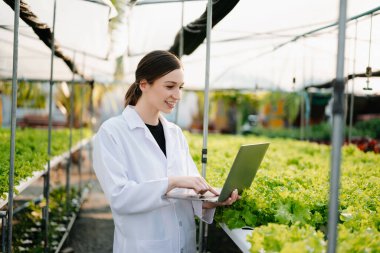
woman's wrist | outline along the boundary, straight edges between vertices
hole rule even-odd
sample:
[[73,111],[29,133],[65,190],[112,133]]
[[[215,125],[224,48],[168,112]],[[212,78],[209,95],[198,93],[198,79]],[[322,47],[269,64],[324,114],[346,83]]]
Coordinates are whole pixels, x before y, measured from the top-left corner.
[[175,177],[168,177],[168,187],[166,193],[167,193],[173,189],[176,188],[176,182]]
[[205,209],[209,209],[216,208],[217,206],[217,204],[210,202],[203,202],[202,204],[202,208]]

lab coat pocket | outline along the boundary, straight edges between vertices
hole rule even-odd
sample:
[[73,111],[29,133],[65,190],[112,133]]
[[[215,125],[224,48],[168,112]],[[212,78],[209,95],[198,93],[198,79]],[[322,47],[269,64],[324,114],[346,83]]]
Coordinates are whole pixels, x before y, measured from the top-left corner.
[[168,253],[172,252],[171,246],[172,244],[171,239],[166,239],[164,240],[138,240],[137,244],[138,250],[138,252],[145,253]]

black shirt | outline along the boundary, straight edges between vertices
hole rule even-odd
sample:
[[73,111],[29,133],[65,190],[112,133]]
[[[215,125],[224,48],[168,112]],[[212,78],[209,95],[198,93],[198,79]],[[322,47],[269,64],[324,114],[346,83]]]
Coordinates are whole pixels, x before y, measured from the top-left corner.
[[164,133],[163,127],[160,121],[159,121],[158,125],[154,126],[154,125],[145,124],[148,128],[158,144],[165,156],[166,156],[166,145]]

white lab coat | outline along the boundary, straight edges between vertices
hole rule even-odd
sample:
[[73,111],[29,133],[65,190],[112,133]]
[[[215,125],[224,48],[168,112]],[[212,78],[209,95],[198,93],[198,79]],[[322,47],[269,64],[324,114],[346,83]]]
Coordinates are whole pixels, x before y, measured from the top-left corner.
[[181,252],[192,253],[196,252],[196,236],[194,214],[208,223],[212,223],[215,209],[202,210],[202,203],[197,201],[166,199],[162,198],[168,188],[168,176],[191,175],[200,175],[190,155],[188,145],[182,132],[179,127],[160,116],[164,131],[166,143],[166,158],[151,133],[135,110],[133,106],[127,106],[121,115],[110,119],[103,123],[95,137],[93,155],[94,169],[101,186],[110,204],[115,225],[113,253],[177,253]]

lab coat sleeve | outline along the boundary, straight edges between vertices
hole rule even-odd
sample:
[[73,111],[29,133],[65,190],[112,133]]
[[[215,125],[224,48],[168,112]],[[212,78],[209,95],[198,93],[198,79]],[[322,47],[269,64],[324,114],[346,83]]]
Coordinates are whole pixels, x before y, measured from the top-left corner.
[[108,200],[113,211],[121,215],[126,214],[132,214],[151,211],[155,209],[170,205],[169,201],[162,198],[162,196],[166,193],[168,186],[168,178],[165,178],[138,183],[128,178],[126,171],[125,164],[124,165],[121,158],[124,154],[120,151],[122,146],[116,142],[118,141],[106,129],[100,128],[95,138],[93,151],[94,169],[101,186]]
[[209,209],[203,209],[202,206],[203,202],[199,201],[192,201],[192,203],[195,215],[201,219],[203,221],[209,224],[210,224],[213,222],[213,218],[215,213],[215,208]]
[[[201,219],[203,221],[209,224],[213,223],[213,219],[215,212],[215,208],[209,209],[203,209],[202,206],[202,201],[192,201],[192,203],[195,215]],[[187,164],[189,171],[189,175],[194,176],[201,176],[199,173],[197,168],[191,156],[187,142],[183,134],[182,135],[183,140],[186,150],[187,150],[186,154]]]

